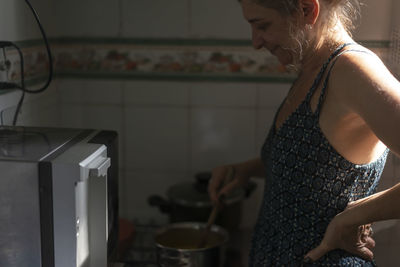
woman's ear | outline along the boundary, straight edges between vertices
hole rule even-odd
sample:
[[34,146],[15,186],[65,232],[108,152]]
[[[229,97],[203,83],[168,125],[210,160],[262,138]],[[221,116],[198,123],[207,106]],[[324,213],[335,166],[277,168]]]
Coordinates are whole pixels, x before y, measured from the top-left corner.
[[319,16],[320,6],[319,0],[300,0],[300,5],[303,17],[306,24],[310,24],[313,25],[315,24],[318,17]]

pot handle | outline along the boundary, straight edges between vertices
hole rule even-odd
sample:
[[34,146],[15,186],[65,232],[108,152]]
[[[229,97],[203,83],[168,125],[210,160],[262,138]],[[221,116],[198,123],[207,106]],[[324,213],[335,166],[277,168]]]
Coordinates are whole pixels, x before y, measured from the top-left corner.
[[257,184],[255,182],[251,181],[249,181],[244,187],[245,192],[245,196],[246,198],[250,197],[250,195],[254,192],[257,187]]
[[199,192],[201,193],[208,194],[208,190],[207,192],[209,182],[211,178],[211,172],[200,172],[195,175],[196,182],[194,184],[195,189]]
[[172,206],[170,202],[166,200],[162,197],[158,195],[150,195],[152,196],[148,197],[148,202],[150,205],[151,206],[158,206],[159,210],[163,213],[170,213]]

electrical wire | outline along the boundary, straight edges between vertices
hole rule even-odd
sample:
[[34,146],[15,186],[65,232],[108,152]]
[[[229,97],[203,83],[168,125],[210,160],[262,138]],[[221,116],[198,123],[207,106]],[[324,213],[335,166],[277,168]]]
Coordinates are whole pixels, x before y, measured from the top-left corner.
[[52,79],[53,73],[53,61],[51,52],[49,44],[47,39],[46,34],[43,28],[38,15],[36,11],[28,0],[25,0],[25,1],[31,10],[38,25],[45,43],[46,48],[49,60],[49,71],[48,80],[47,80],[45,85],[41,88],[36,90],[31,90],[24,88],[25,92],[32,93],[39,93],[45,90],[49,85]]
[[32,12],[41,32],[46,48],[49,60],[49,71],[48,78],[46,82],[42,88],[34,90],[28,89],[25,87],[24,68],[24,62],[23,55],[19,47],[13,43],[10,42],[9,46],[12,46],[16,48],[20,56],[21,60],[21,87],[17,86],[17,88],[22,90],[22,94],[18,103],[15,111],[12,125],[15,126],[17,122],[19,113],[20,113],[25,95],[25,93],[40,93],[47,89],[51,82],[53,74],[53,61],[51,52],[47,37],[45,32],[43,28],[38,15],[36,11],[28,0],[24,0]]
[[23,54],[21,50],[17,45],[13,44],[12,46],[14,46],[17,50],[20,56],[20,64],[21,70],[20,68],[21,74],[21,86],[22,87],[18,88],[22,90],[22,94],[18,102],[15,113],[14,114],[12,125],[15,126],[18,118],[18,116],[22,107],[22,106],[26,91],[25,86],[24,66],[24,61]]

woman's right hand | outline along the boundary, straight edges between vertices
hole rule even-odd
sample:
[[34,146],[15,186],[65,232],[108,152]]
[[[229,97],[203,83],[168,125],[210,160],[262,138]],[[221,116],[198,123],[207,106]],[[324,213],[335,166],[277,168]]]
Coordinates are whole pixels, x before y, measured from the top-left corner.
[[220,200],[222,196],[225,196],[235,188],[243,186],[247,183],[250,177],[241,171],[238,163],[233,165],[226,165],[217,167],[212,170],[212,175],[208,186],[208,190],[210,198],[214,205],[221,205]]

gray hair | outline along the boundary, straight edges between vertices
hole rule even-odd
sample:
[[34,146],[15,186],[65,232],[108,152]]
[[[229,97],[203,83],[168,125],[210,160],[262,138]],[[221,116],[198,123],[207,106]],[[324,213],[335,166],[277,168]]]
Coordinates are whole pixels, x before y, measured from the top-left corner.
[[[322,18],[320,22],[321,26],[322,34],[328,33],[331,28],[339,22],[343,25],[344,29],[351,35],[351,31],[355,28],[355,23],[360,16],[360,0],[322,0],[319,2],[323,5],[320,16]],[[259,5],[267,8],[271,8],[276,10],[284,16],[291,17],[289,16],[294,16],[300,12],[299,0],[250,0]]]

